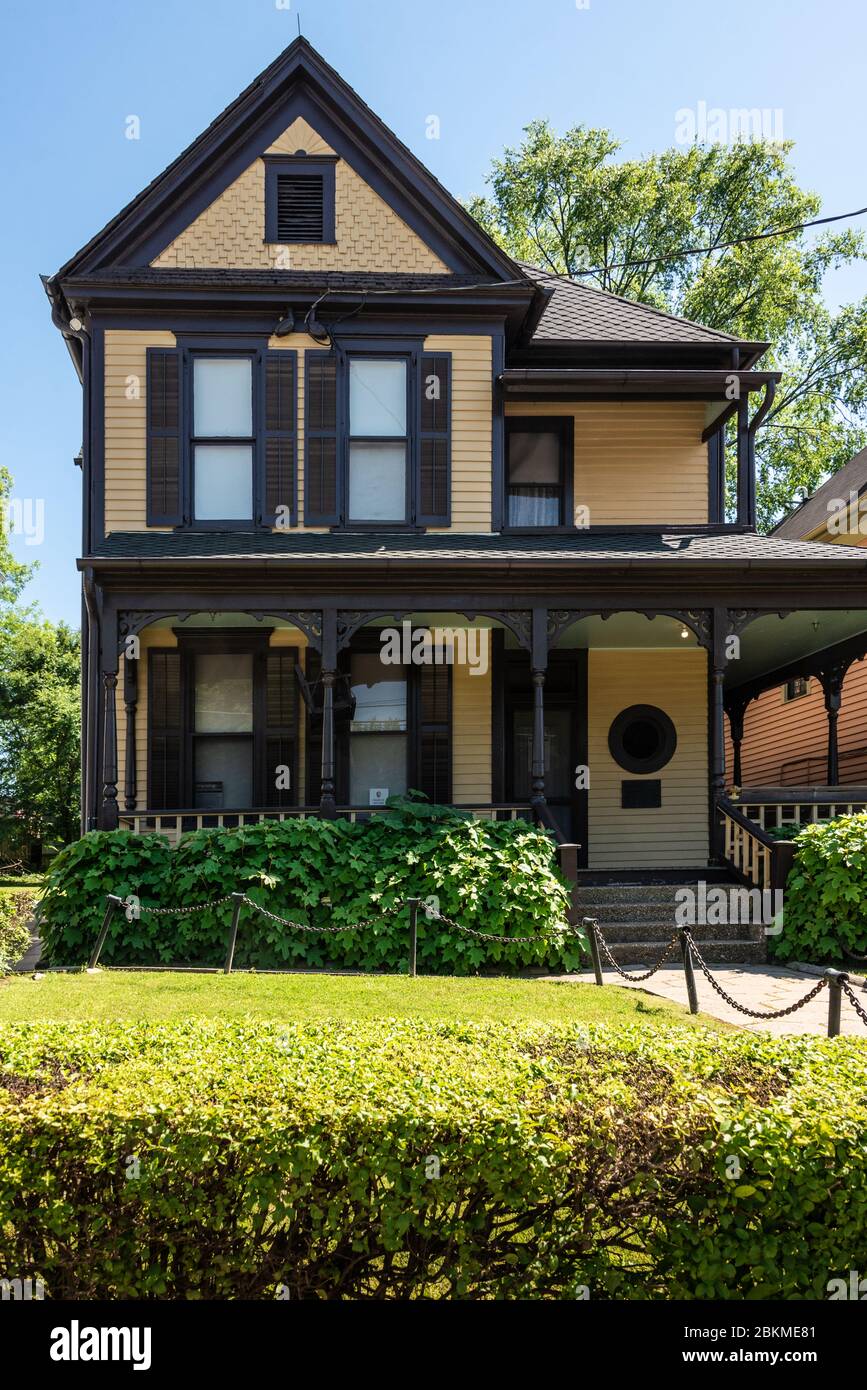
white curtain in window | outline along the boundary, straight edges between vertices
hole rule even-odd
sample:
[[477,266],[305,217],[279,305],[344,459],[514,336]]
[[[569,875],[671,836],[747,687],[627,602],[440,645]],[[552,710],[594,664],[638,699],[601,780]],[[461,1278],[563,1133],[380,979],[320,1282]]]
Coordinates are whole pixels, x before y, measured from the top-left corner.
[[194,417],[193,434],[197,437],[221,437],[228,438],[251,437],[253,432],[252,415],[252,364],[250,359],[195,357],[194,362]]
[[355,436],[406,436],[407,367],[405,361],[374,360],[354,357],[350,362],[350,435]]
[[403,443],[395,444],[361,443],[355,442],[350,445],[350,473],[349,506],[350,519],[356,521],[403,521],[406,514],[406,448]]

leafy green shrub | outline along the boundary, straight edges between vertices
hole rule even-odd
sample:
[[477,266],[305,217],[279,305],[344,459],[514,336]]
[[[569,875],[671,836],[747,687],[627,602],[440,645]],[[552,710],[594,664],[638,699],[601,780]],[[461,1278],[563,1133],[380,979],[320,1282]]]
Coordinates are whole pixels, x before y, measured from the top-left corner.
[[842,961],[846,951],[864,952],[867,948],[867,814],[863,812],[824,823],[805,826],[797,836],[797,853],[786,885],[783,933],[778,937],[768,937],[775,958],[825,962]]
[[30,933],[28,921],[32,914],[34,905],[34,895],[17,891],[11,892],[0,889],[0,975],[7,973],[21,958],[27,952],[30,942]]
[[406,799],[395,802],[388,813],[359,824],[321,819],[270,821],[237,829],[201,830],[184,837],[173,851],[162,837],[116,832],[90,834],[58,856],[49,873],[42,908],[44,949],[55,964],[83,961],[99,930],[105,892],[137,895],[143,908],[140,919],[131,923],[118,913],[101,957],[105,964],[220,963],[225,953],[232,903],[180,916],[153,917],[146,908],[206,904],[238,890],[279,916],[315,927],[370,922],[363,930],[321,935],[293,930],[244,908],[236,956],[238,967],[334,966],[365,970],[407,968],[409,898],[435,899],[440,913],[474,929],[496,935],[534,938],[528,945],[481,942],[419,915],[418,967],[421,971],[466,974],[484,968],[543,966],[571,970],[580,964],[579,935],[563,929],[569,904],[569,892],[557,869],[550,837],[525,822],[484,822],[444,808]]
[[0,1037],[0,1269],[44,1280],[49,1298],[274,1298],[279,1290],[294,1298],[575,1298],[585,1285],[591,1299],[823,1298],[830,1280],[867,1267],[867,1046],[857,1041],[631,1029],[391,1022],[305,1025],[215,1023],[11,1026]]

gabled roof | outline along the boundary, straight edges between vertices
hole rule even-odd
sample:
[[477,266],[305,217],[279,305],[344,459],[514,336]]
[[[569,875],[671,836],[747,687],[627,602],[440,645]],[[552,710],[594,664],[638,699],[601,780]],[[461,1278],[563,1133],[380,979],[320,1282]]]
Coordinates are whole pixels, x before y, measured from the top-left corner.
[[270,64],[181,154],[57,272],[53,280],[118,266],[145,266],[287,128],[296,115],[304,115],[325,139],[385,196],[399,214],[456,273],[482,272],[500,280],[527,280],[523,273],[456,200],[303,37],[299,37]]
[[850,490],[859,496],[867,490],[867,447],[857,453],[840,469],[822,484],[812,496],[806,499],[776,526],[771,534],[779,538],[798,539],[810,536],[827,524],[833,514],[828,504],[838,498],[848,505]]
[[533,336],[534,343],[613,342],[634,342],[742,346],[741,339],[649,306],[521,262],[522,269],[541,286],[552,293]]

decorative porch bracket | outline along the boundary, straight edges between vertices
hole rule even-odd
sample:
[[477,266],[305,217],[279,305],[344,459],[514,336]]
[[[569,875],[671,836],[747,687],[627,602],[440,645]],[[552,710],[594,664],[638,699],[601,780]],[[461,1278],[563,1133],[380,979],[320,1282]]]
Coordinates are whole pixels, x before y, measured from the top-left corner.
[[322,640],[322,613],[318,610],[284,610],[275,605],[266,605],[227,610],[198,608],[190,609],[169,608],[163,609],[121,610],[118,614],[118,654],[125,652],[129,637],[137,634],[156,620],[175,618],[179,621],[184,621],[198,612],[213,616],[222,611],[229,611],[253,618],[256,622],[261,623],[268,617],[273,617],[290,624],[304,633],[311,647],[321,652]]
[[822,686],[827,720],[827,785],[831,787],[839,786],[838,718],[842,703],[842,694],[845,677],[855,658],[846,660],[842,660],[818,672],[818,678]]

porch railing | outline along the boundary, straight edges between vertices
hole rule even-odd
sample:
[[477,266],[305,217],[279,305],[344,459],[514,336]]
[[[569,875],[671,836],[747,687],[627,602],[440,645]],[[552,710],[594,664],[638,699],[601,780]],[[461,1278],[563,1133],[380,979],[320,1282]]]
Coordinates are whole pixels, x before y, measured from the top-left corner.
[[771,830],[790,825],[795,832],[800,826],[862,811],[867,810],[867,785],[830,787],[820,786],[763,787],[740,788],[731,794],[730,801],[747,817],[763,830]]
[[744,814],[744,809],[728,798],[721,798],[718,805],[723,825],[723,855],[725,862],[735,875],[750,886],[765,890],[783,889],[794,859],[795,847],[793,842],[774,838],[755,820]]
[[[232,828],[264,822],[318,817],[322,814],[318,805],[297,807],[232,809],[181,808],[170,810],[145,809],[133,812],[120,812],[119,828],[140,833],[162,833],[174,842],[182,835],[209,828]],[[532,809],[525,803],[455,803],[455,809],[472,814],[476,819],[503,820],[532,819]],[[336,807],[336,816],[354,823],[388,811],[388,807],[354,806],[349,805]]]

